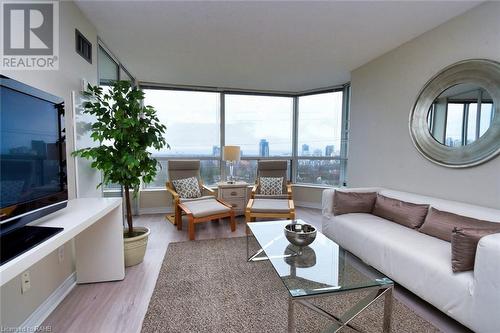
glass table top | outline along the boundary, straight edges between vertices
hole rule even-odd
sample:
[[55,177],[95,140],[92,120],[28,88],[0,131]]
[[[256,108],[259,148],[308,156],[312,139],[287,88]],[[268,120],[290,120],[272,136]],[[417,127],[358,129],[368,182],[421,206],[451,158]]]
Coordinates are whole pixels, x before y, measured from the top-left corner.
[[[287,220],[280,221],[256,222],[247,224],[252,234],[247,237],[247,242],[251,242],[254,236],[257,243],[253,250],[257,251],[260,246],[284,284],[292,297],[297,297],[330,293],[388,285],[393,283],[389,278],[361,261],[318,231],[315,239],[309,246],[301,248],[291,244],[286,238],[284,232],[284,227],[293,221]],[[296,220],[292,223],[307,223],[301,220]]]

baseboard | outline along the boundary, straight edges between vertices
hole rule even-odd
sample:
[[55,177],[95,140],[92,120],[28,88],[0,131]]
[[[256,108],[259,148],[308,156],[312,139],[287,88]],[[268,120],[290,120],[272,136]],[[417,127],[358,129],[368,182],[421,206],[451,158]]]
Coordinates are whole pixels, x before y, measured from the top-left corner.
[[31,332],[33,328],[40,326],[44,321],[55,309],[63,300],[76,285],[76,272],[74,272],[68,276],[64,282],[31,314],[20,326],[22,333],[26,329]]
[[140,208],[139,211],[139,215],[150,214],[166,214],[173,213],[173,209],[170,207],[156,207],[154,208]]
[[321,203],[312,202],[300,201],[294,201],[295,206],[300,207],[317,209],[321,209],[322,208]]

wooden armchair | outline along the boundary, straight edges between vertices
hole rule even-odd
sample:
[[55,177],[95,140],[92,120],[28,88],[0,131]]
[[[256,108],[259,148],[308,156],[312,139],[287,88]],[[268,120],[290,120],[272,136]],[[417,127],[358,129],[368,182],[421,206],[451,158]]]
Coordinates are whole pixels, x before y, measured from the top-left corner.
[[[246,222],[254,221],[258,218],[276,218],[295,219],[295,209],[292,197],[292,187],[290,182],[286,181],[287,177],[287,161],[277,160],[264,160],[258,162],[256,183],[252,189],[251,198],[247,204],[245,212]],[[261,193],[260,188],[260,177],[283,177],[283,186],[280,194],[272,195],[266,195]]]
[[[180,231],[182,228],[182,213],[188,215],[188,225],[189,239],[194,241],[195,235],[195,224],[227,217],[230,218],[231,231],[235,232],[235,222],[234,211],[230,205],[220,200],[216,199],[214,191],[203,184],[200,175],[200,160],[171,160],[168,164],[168,169],[169,179],[166,184],[167,191],[172,195],[173,205],[175,213],[174,223]],[[202,196],[197,198],[182,198],[175,189],[172,181],[189,178],[194,176],[197,180]]]
[[281,160],[262,160],[258,161],[256,181],[255,185],[252,187],[251,198],[253,199],[261,195],[260,192],[260,177],[283,177],[283,186],[282,193],[276,196],[277,199],[292,199],[292,186],[290,181],[287,181],[287,170],[288,168],[287,161]]
[[[174,208],[175,215],[174,224],[179,227],[181,224],[182,212],[179,207],[180,201],[205,199],[209,196],[213,196],[215,199],[215,191],[203,184],[200,174],[200,160],[170,160],[168,163],[168,172],[169,178],[166,184],[166,191],[172,195],[172,205]],[[202,198],[192,199],[184,199],[180,198],[173,185],[172,180],[188,178],[193,177],[197,178],[200,186],[200,190],[202,194]]]

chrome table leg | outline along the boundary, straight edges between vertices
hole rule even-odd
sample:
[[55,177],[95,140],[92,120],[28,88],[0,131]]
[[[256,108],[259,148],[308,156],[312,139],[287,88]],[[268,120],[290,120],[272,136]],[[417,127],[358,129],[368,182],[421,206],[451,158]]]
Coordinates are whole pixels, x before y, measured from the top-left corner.
[[391,319],[392,315],[393,299],[393,287],[391,286],[387,291],[385,294],[384,305],[383,329],[383,333],[390,333],[391,329]]
[[294,301],[292,297],[289,297],[288,300],[288,333],[295,333],[296,331],[295,320]]

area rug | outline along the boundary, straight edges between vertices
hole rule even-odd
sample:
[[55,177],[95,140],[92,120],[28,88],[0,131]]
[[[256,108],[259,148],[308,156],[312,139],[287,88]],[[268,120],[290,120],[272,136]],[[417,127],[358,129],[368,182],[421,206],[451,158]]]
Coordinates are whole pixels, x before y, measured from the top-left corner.
[[[171,243],[168,248],[142,327],[143,333],[154,332],[287,332],[287,291],[268,261],[246,262],[246,241],[245,237],[237,238]],[[393,308],[392,323],[392,332],[439,332],[436,328],[417,315],[403,304],[395,300]],[[355,328],[364,332],[382,332],[383,299],[379,299],[351,322]],[[297,332],[320,332],[327,328],[330,322],[323,317],[300,305],[296,305],[295,310],[296,314]],[[340,314],[364,296],[361,292],[322,298],[314,302],[332,313]],[[354,332],[349,328],[344,328],[342,332]]]

